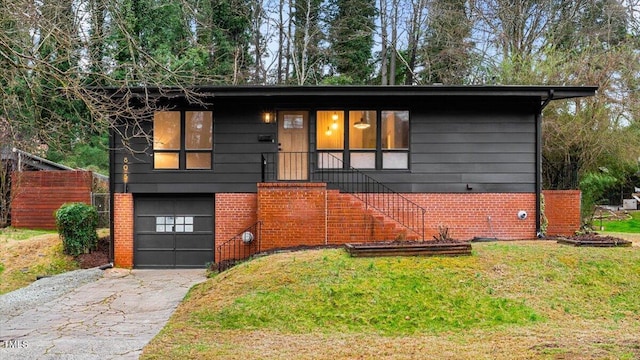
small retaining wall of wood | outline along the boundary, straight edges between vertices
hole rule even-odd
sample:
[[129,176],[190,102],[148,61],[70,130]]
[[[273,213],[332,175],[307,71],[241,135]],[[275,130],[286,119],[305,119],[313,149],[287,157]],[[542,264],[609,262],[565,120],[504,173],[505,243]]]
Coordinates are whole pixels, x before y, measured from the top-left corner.
[[91,204],[91,196],[93,179],[91,171],[25,171],[12,173],[12,180],[11,225],[16,228],[56,229],[54,213],[63,203],[79,202]]

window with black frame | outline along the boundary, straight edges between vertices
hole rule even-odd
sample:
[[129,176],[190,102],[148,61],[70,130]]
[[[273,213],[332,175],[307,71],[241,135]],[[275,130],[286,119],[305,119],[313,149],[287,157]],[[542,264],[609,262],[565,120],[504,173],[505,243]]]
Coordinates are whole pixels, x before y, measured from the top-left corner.
[[321,110],[316,112],[316,147],[318,151],[318,168],[324,169],[341,168],[348,166],[359,169],[379,169],[400,170],[409,168],[409,111],[403,110]]
[[159,111],[154,114],[153,125],[153,143],[154,169],[166,169],[207,170],[212,168],[213,132],[213,114],[209,111]]

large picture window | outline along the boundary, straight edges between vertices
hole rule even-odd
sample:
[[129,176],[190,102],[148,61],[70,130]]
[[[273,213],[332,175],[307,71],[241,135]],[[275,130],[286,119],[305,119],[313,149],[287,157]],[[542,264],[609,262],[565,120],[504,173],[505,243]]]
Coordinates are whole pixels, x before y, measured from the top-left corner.
[[409,112],[405,110],[342,110],[321,110],[316,113],[316,133],[319,168],[337,168],[350,166],[361,169],[409,169]]
[[159,111],[154,114],[153,129],[154,169],[212,169],[213,132],[213,116],[211,111]]

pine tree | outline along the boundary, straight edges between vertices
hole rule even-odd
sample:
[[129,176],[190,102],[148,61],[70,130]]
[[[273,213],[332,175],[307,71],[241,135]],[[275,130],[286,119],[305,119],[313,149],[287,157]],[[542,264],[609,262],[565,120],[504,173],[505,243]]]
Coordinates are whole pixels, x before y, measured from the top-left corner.
[[350,79],[353,84],[365,84],[369,82],[373,72],[372,60],[373,36],[375,28],[374,19],[376,15],[375,0],[334,0],[333,5],[335,13],[331,20],[330,41],[331,63],[339,75],[344,78]]

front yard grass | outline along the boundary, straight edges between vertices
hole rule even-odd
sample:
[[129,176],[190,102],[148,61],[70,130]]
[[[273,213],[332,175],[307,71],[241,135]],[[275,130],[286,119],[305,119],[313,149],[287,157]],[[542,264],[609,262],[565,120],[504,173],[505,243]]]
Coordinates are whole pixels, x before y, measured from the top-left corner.
[[[602,225],[605,232],[626,233],[636,233],[640,234],[640,211],[632,211],[626,220],[616,220],[602,221]],[[597,232],[600,228],[600,220],[594,220],[593,227]]]
[[505,359],[524,358],[555,359],[634,359],[640,356],[640,250],[637,246],[626,248],[579,248],[559,245],[548,241],[474,243],[474,256],[454,258],[351,258],[341,249],[308,251],[273,255],[244,263],[193,288],[163,330],[144,350],[143,359],[185,358],[204,359],[214,358],[233,359],[294,358],[298,359],[405,358]]
[[68,271],[77,269],[78,265],[71,256],[63,254],[62,243],[55,231],[37,230],[27,230],[10,228],[0,229],[0,295],[28,285],[40,275],[53,275]]

